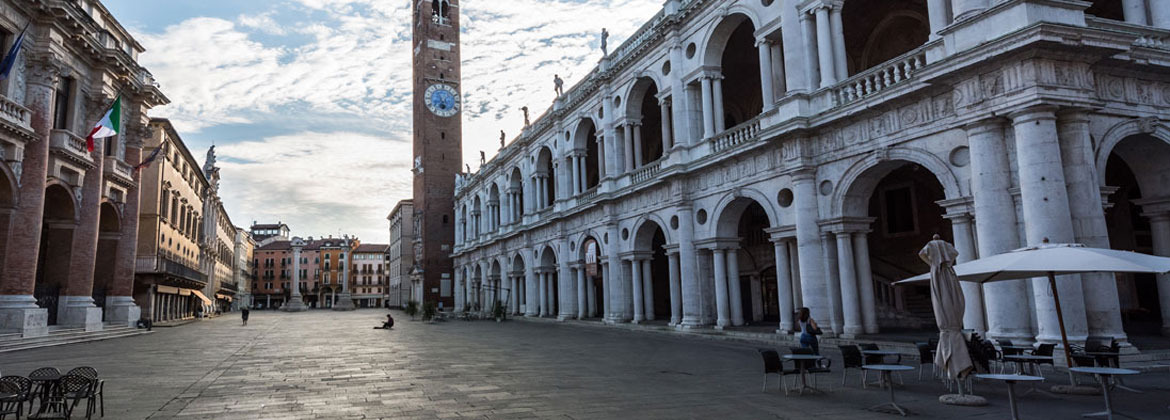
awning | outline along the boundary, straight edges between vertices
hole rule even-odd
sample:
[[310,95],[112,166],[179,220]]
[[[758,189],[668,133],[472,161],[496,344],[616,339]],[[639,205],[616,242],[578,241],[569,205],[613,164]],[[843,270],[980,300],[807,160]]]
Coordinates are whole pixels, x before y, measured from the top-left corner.
[[192,294],[193,294],[202,300],[204,304],[211,305],[213,302],[209,299],[199,291],[197,290],[191,290]]
[[231,296],[217,293],[216,295],[217,299],[225,300],[229,302],[233,301]]
[[180,290],[179,288],[171,286],[157,285],[156,288],[157,293],[170,294],[179,294]]

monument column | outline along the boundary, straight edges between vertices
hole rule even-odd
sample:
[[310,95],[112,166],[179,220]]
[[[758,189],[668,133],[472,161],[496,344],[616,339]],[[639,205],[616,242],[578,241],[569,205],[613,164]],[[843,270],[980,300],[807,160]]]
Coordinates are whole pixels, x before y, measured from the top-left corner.
[[[350,277],[349,277],[352,258],[351,252],[352,250],[352,239],[347,236],[342,239],[342,257],[339,261],[341,268],[340,272],[342,287],[341,293],[337,296],[333,306],[333,310],[346,311],[355,310],[355,308],[350,291]],[[423,293],[424,301],[419,304],[425,303],[426,289],[425,282],[423,286],[424,290]]]
[[[294,237],[290,242],[290,246],[293,252],[293,269],[290,299],[280,309],[287,312],[297,312],[304,311],[308,309],[303,301],[299,286],[300,282],[300,267],[301,253],[306,243],[299,237]],[[336,301],[333,305],[336,306]]]

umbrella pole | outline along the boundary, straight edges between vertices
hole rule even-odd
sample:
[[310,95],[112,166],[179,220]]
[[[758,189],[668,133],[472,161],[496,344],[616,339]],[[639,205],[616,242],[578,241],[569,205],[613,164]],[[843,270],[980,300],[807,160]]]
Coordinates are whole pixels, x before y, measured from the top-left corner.
[[1070,385],[1075,385],[1072,371],[1071,350],[1067,337],[1066,330],[1064,323],[1061,305],[1054,272],[1048,271],[1048,278],[1050,286],[1052,291],[1060,330],[1062,343],[1064,347],[1066,363],[1070,380]]

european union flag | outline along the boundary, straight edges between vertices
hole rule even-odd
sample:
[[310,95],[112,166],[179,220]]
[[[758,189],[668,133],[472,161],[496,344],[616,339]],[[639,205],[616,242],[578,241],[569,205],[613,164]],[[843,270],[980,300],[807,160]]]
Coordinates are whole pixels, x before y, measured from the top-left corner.
[[26,25],[0,64],[0,81],[5,80],[9,77],[11,71],[14,66],[21,49],[27,28],[27,25]]

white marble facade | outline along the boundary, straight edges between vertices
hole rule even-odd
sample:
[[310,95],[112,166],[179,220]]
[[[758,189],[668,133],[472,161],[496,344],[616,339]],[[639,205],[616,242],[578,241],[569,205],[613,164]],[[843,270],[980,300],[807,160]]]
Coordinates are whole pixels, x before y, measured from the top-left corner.
[[[1170,29],[1170,1],[911,0],[883,3],[833,0],[669,0],[660,13],[601,61],[597,69],[559,98],[550,110],[478,171],[456,181],[456,310],[491,308],[486,302],[501,299],[511,313],[562,318],[601,318],[610,323],[656,321],[683,328],[773,324],[780,333],[791,329],[793,308],[806,306],[833,335],[853,336],[907,323],[913,318],[915,294],[889,285],[918,271],[912,255],[935,232],[952,241],[967,260],[1049,240],[1170,254],[1170,112]],[[1088,275],[1059,281],[1070,340],[1100,335],[1124,338],[1130,325],[1121,315],[1159,306],[1148,322],[1170,332],[1170,280]],[[1049,342],[1059,339],[1050,291],[1045,281],[1013,281],[982,286],[966,285],[966,326],[997,338]],[[585,276],[585,240],[599,242],[598,276]]]

